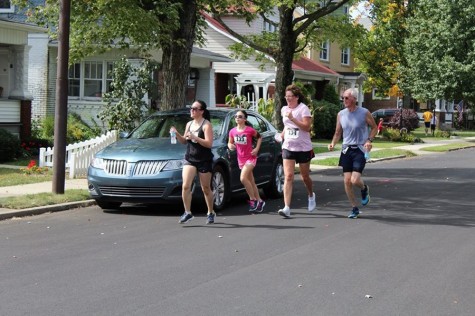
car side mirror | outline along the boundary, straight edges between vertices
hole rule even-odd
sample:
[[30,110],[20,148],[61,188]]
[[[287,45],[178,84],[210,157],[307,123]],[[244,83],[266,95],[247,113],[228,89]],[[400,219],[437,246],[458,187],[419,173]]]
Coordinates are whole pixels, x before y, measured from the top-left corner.
[[119,133],[119,138],[121,139],[126,138],[130,135],[128,134],[130,133],[126,132],[123,131]]

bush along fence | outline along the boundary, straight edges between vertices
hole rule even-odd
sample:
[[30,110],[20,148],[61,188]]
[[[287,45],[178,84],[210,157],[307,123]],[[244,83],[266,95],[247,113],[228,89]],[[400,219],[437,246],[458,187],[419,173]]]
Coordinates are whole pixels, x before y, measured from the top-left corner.
[[[110,131],[105,134],[89,140],[71,144],[66,146],[66,162],[65,166],[69,171],[69,177],[70,179],[87,175],[87,169],[95,154],[102,149],[117,140],[117,131]],[[49,147],[47,148],[40,148],[39,157],[39,167],[53,167],[53,159],[54,147]]]

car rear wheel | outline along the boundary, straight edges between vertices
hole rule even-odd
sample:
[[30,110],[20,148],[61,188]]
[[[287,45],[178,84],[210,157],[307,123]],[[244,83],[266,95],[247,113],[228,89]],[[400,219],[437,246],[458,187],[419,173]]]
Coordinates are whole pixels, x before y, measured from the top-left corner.
[[102,209],[118,209],[121,205],[123,203],[119,202],[114,202],[106,201],[96,200],[97,205]]
[[212,180],[211,184],[213,193],[213,206],[215,211],[219,211],[224,209],[226,203],[229,197],[229,191],[228,180],[226,174],[221,166],[216,166],[213,171]]
[[265,188],[264,186],[264,193],[265,193],[267,197],[274,198],[281,198],[283,195],[284,178],[285,178],[283,169],[283,165],[282,160],[279,160],[274,167],[272,174],[272,176],[269,183]]

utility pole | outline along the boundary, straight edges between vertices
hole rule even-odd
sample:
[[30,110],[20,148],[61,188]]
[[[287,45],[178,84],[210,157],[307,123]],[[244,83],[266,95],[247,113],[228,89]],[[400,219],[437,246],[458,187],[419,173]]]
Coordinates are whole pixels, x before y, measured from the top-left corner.
[[53,177],[52,192],[56,194],[64,194],[65,188],[65,168],[66,146],[67,120],[68,83],[69,40],[70,26],[70,0],[60,0],[60,10],[58,36],[58,48],[56,92],[55,114],[54,125],[54,136]]

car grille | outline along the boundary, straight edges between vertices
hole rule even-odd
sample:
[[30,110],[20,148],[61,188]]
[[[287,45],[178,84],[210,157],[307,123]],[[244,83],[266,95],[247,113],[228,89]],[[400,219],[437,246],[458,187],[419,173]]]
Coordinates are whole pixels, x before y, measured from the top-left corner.
[[132,187],[104,186],[100,186],[99,188],[102,194],[107,196],[108,195],[116,196],[139,197],[162,197],[166,187]]
[[[130,164],[124,160],[111,160],[107,159],[105,162],[105,172],[112,175],[119,175],[128,176],[130,172],[132,176],[144,176],[155,175],[159,173],[167,163],[166,161],[140,161],[134,164]],[[132,172],[129,171],[129,165],[135,165]]]
[[132,174],[141,176],[144,175],[153,175],[157,174],[162,170],[166,163],[165,161],[141,161],[137,163],[136,162],[134,173]]
[[127,173],[127,168],[128,164],[127,161],[123,160],[110,160],[108,159],[103,161],[105,161],[105,172],[109,174],[118,175],[126,175]]

